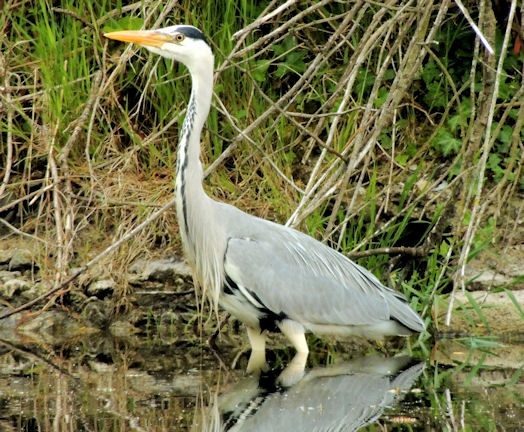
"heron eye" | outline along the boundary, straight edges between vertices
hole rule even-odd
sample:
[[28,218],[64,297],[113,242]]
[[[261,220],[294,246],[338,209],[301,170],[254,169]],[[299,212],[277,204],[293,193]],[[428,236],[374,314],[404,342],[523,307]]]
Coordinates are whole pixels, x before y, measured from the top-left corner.
[[178,34],[175,35],[175,41],[179,43],[183,41],[185,37],[183,34],[178,33]]

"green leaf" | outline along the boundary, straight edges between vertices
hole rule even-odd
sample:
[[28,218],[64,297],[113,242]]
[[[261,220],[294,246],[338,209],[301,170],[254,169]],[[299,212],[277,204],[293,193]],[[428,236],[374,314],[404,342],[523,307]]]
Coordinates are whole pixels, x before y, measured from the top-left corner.
[[267,77],[267,71],[270,65],[270,61],[266,60],[259,60],[255,62],[254,61],[254,66],[251,72],[254,79],[259,82],[263,82],[266,81]]
[[426,103],[434,107],[438,107],[445,108],[447,105],[447,98],[442,85],[441,85],[440,81],[435,81],[427,84],[427,94],[423,98]]
[[378,91],[377,97],[374,102],[375,107],[379,108],[383,105],[387,98],[388,92],[386,88],[384,87],[380,87]]
[[427,63],[424,68],[422,72],[422,78],[427,86],[432,82],[440,77],[440,71],[434,60],[430,59]]
[[372,86],[375,80],[375,75],[368,70],[363,68],[360,68],[357,75],[357,81],[355,87],[358,95],[362,95],[366,90]]
[[301,73],[305,71],[307,67],[303,60],[307,53],[305,50],[294,50],[296,44],[292,36],[288,36],[280,45],[276,45],[273,47],[274,53],[278,56],[284,55],[284,61],[277,63],[278,67],[274,76],[281,77],[288,73]]
[[403,153],[404,154],[399,154],[395,155],[395,159],[398,164],[402,166],[406,166],[409,157],[408,155]]
[[452,132],[455,132],[457,128],[460,123],[460,116],[461,115],[457,114],[452,116],[448,119],[447,123],[449,127]]
[[387,69],[384,75],[384,80],[393,80],[396,76],[396,72],[392,69]]
[[497,138],[500,142],[504,144],[504,148],[500,150],[502,151],[506,151],[509,147],[511,144],[513,129],[512,127],[508,125],[503,125],[505,126],[502,126],[501,130]]
[[456,138],[445,128],[441,128],[431,142],[434,148],[439,151],[445,156],[447,156],[452,153],[456,153],[461,149],[462,141]]
[[138,30],[142,28],[144,22],[143,18],[138,17],[134,16],[126,16],[117,20],[113,20],[109,22],[103,27],[103,31],[106,32],[116,31],[123,30]]
[[276,45],[273,46],[273,50],[275,54],[277,57],[293,49],[296,45],[293,37],[292,36],[288,36],[283,40],[282,44]]
[[446,241],[442,241],[440,245],[439,252],[439,253],[442,257],[446,257],[447,254],[449,250],[449,243]]

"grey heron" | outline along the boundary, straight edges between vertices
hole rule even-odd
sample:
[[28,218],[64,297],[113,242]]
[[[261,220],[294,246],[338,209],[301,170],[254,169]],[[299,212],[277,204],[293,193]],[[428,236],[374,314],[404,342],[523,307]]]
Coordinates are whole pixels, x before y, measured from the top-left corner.
[[176,209],[181,237],[187,259],[193,270],[194,280],[210,297],[215,309],[219,305],[245,324],[252,351],[265,353],[266,332],[282,332],[290,341],[298,353],[308,353],[305,333],[363,336],[367,338],[380,338],[387,335],[407,335],[425,330],[424,320],[409,306],[404,295],[385,286],[370,272],[328,246],[297,230],[247,214],[233,206],[213,200],[203,190],[203,171],[200,159],[200,135],[211,105],[213,82],[214,55],[202,32],[193,26],[175,25],[155,30],[109,32],[104,35],[109,38],[140,45],[159,55],[182,63],[188,68],[192,81],[192,89],[186,115],[179,136],[175,188]]

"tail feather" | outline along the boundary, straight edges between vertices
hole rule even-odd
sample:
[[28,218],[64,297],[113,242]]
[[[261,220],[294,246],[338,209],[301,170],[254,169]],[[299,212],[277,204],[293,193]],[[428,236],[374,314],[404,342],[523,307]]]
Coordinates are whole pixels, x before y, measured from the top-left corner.
[[397,321],[408,329],[414,332],[420,333],[425,331],[426,327],[421,317],[405,302],[396,297],[392,297],[388,299],[388,303],[390,310],[390,318]]

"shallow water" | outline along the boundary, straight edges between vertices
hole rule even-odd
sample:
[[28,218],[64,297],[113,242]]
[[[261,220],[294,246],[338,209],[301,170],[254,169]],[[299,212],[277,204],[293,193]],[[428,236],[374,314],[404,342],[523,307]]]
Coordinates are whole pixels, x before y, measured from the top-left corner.
[[388,358],[382,354],[312,352],[304,371],[292,368],[297,362],[290,350],[278,349],[268,352],[269,369],[253,374],[245,374],[248,353],[244,347],[229,347],[219,354],[210,350],[197,334],[166,338],[155,334],[120,339],[96,334],[56,344],[10,333],[0,341],[0,431],[145,431],[232,430],[238,431],[377,430],[524,430],[524,381],[521,375],[523,344],[503,344],[489,340],[455,340],[438,342],[428,359]]

